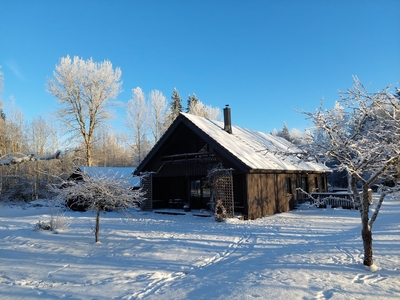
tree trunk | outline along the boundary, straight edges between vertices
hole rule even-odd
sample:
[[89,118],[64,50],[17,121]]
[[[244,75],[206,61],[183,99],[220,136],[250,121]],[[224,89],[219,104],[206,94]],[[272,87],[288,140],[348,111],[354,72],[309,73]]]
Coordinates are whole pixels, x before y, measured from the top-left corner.
[[97,210],[96,219],[95,234],[95,241],[96,243],[99,242],[99,238],[98,237],[99,233],[100,213],[101,210],[99,209]]
[[363,264],[367,266],[371,266],[373,263],[372,239],[372,233],[371,229],[369,225],[369,209],[370,201],[369,196],[368,185],[363,185],[362,213],[361,217],[362,219],[362,234],[364,253],[364,260]]
[[364,253],[364,259],[363,264],[367,266],[371,266],[373,263],[373,259],[372,240],[372,232],[369,227],[367,221],[367,225],[365,226],[363,221],[362,237],[363,241]]
[[92,166],[92,160],[91,145],[88,141],[86,144],[87,163],[87,166],[90,166],[88,167]]

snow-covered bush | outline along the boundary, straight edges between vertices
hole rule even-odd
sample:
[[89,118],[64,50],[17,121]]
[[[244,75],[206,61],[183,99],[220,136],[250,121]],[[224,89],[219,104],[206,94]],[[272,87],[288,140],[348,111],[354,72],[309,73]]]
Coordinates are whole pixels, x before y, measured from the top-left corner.
[[52,230],[50,222],[41,220],[39,220],[35,225],[34,229],[38,231],[41,230]]
[[112,211],[119,213],[126,211],[130,208],[138,207],[143,200],[142,196],[144,195],[142,189],[134,189],[131,185],[131,180],[126,176],[120,175],[116,172],[112,173],[109,172],[105,173],[100,171],[94,176],[90,176],[83,172],[78,172],[82,180],[76,181],[72,180],[68,181],[62,181],[61,184],[53,186],[53,191],[57,194],[56,199],[62,203],[66,203],[69,199],[74,199],[76,205],[85,207],[89,211],[96,213],[95,241],[99,242],[98,233],[99,235],[100,213],[106,213]]
[[40,220],[35,224],[34,229],[37,230],[45,230],[54,231],[61,230],[65,229],[69,227],[70,223],[69,219],[65,216],[64,212],[58,209],[57,211],[53,209],[52,208],[50,218],[48,221]]
[[52,211],[49,223],[51,228],[51,230],[62,230],[68,228],[71,223],[69,219],[65,216],[65,212],[60,210],[58,210],[58,211],[54,213]]

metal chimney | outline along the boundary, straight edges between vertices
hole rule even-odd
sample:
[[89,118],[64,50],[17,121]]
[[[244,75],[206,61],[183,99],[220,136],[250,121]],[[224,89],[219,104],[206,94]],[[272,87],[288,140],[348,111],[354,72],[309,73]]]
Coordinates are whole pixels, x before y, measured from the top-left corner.
[[230,111],[229,105],[225,105],[227,106],[223,109],[224,113],[224,130],[229,133],[232,134],[231,114],[231,109]]

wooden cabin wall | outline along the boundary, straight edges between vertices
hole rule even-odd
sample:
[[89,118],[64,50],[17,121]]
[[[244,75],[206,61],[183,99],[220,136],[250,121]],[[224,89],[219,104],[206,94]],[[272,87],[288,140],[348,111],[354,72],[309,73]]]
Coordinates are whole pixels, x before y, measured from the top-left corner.
[[247,190],[248,212],[248,219],[254,219],[268,215],[273,214],[276,208],[275,205],[275,199],[274,195],[275,193],[274,178],[269,175],[265,174],[247,174]]
[[327,177],[325,174],[321,174],[315,173],[317,174],[309,174],[308,177],[308,183],[309,191],[307,192],[326,192],[327,190]]
[[[248,218],[253,219],[277,213],[289,211],[290,209],[294,208],[296,200],[296,174],[247,174],[247,188],[248,210]],[[290,178],[290,187],[291,193],[288,193],[286,188],[287,178]]]

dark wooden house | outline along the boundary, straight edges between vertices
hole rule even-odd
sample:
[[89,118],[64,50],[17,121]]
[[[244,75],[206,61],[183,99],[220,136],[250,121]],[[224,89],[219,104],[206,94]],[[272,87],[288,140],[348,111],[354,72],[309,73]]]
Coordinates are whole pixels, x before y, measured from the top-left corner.
[[240,213],[249,218],[253,219],[276,213],[287,211],[295,207],[296,203],[302,200],[304,196],[295,189],[299,187],[306,191],[327,191],[327,176],[330,172],[329,168],[324,165],[299,159],[295,154],[298,149],[293,145],[284,139],[264,133],[231,125],[230,107],[225,107],[224,112],[224,122],[213,121],[202,117],[181,113],[136,169],[135,174],[148,174],[144,179],[144,187],[147,192],[146,208],[151,209],[155,207],[181,207],[185,204],[194,209],[206,208],[210,200],[211,192],[206,179],[208,171],[212,169],[219,164],[230,171],[231,186],[227,188],[228,192],[224,194],[232,198],[232,205],[235,213]]

